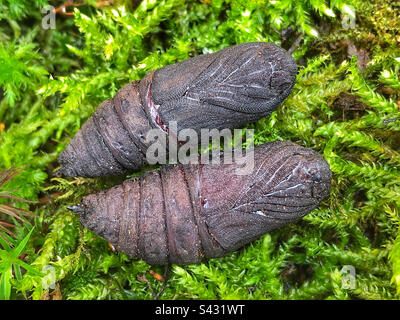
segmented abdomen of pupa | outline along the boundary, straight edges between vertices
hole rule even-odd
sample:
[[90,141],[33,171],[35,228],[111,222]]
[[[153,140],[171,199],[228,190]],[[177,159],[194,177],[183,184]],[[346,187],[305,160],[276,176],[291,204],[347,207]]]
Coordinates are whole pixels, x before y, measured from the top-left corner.
[[66,176],[103,176],[121,174],[128,170],[135,170],[141,168],[145,163],[145,153],[146,147],[145,136],[147,132],[151,127],[142,105],[139,95],[138,86],[138,82],[131,82],[118,91],[114,98],[105,100],[95,111],[93,115],[87,120],[64,151],[62,151],[59,158],[59,162],[62,166],[60,173]]
[[[113,175],[140,168],[147,164],[146,157],[147,148],[153,143],[145,138],[150,129],[160,130],[163,134],[176,136],[181,129],[192,129],[199,133],[201,129],[232,129],[257,120],[273,112],[292,90],[296,78],[297,68],[295,61],[285,50],[273,44],[258,42],[241,44],[224,49],[215,53],[202,55],[150,72],[139,82],[132,82],[121,89],[114,98],[104,101],[87,121],[59,157],[59,162],[62,166],[58,173],[68,176],[83,176],[88,177]],[[171,122],[176,122],[176,129],[172,129]]]
[[86,227],[110,242],[118,250],[132,257],[137,257],[146,261],[150,264],[187,264],[198,263],[204,258],[220,257],[247,244],[264,234],[301,218],[318,206],[328,193],[330,185],[331,173],[328,165],[321,155],[313,151],[290,142],[274,142],[254,148],[254,169],[248,174],[238,174],[243,163],[196,165],[165,165],[158,171],[147,172],[139,178],[126,180],[123,184],[102,192],[85,197],[80,204],[69,208],[80,214],[80,222]]

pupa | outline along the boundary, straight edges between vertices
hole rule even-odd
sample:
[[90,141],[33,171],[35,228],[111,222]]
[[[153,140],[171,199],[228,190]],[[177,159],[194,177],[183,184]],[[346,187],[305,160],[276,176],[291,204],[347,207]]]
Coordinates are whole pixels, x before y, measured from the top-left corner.
[[121,88],[114,97],[104,101],[84,124],[60,155],[58,161],[61,166],[57,173],[66,176],[96,177],[123,174],[131,170],[137,170],[148,164],[146,153],[152,141],[146,137],[150,129],[160,130],[165,134],[171,136],[177,133],[168,126],[172,122],[176,123],[177,132],[183,129],[194,129],[197,133],[202,129],[232,129],[257,120],[273,112],[291,92],[295,82],[297,71],[296,62],[288,52],[274,44],[261,42],[239,44],[210,54],[200,55],[148,73],[141,81],[133,81]]
[[253,158],[247,161],[254,161],[253,170],[247,174],[237,174],[237,169],[246,164],[237,162],[214,164],[178,164],[161,166],[160,170],[147,172],[138,178],[132,178],[108,190],[86,196],[80,203],[68,208],[78,214],[80,222],[86,227],[109,242],[119,251],[133,258],[139,258],[150,264],[163,265],[175,264],[182,265],[199,263],[205,258],[214,258],[221,257],[242,247],[266,233],[300,219],[319,205],[329,192],[331,177],[331,172],[329,166],[322,156],[314,151],[291,142],[280,141],[264,144],[254,148]]

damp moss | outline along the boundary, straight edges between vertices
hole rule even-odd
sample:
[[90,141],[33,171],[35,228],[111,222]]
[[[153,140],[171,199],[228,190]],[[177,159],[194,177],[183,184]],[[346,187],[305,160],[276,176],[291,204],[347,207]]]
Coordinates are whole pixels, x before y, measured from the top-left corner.
[[[398,18],[399,3],[391,1],[325,0],[277,1],[213,0],[195,1],[171,0],[149,1],[116,1],[113,6],[99,6],[95,0],[86,1],[84,6],[66,8],[72,15],[56,15],[56,29],[43,29],[41,9],[49,2],[17,0],[0,3],[0,128],[0,169],[22,166],[25,170],[3,187],[20,197],[39,202],[34,205],[20,205],[36,214],[31,221],[35,227],[20,258],[40,272],[51,265],[63,299],[152,299],[151,292],[144,277],[156,292],[163,285],[150,274],[150,270],[162,274],[164,270],[113,252],[105,241],[80,226],[76,217],[65,209],[67,205],[77,202],[85,195],[121,182],[123,177],[112,179],[65,179],[52,177],[59,153],[100,103],[113,95],[127,82],[140,79],[149,71],[197,55],[216,51],[241,42],[256,41],[273,42],[287,49],[291,48],[299,66],[299,74],[292,94],[272,115],[248,126],[255,129],[255,144],[278,140],[289,140],[313,149],[324,155],[334,173],[330,195],[321,206],[299,222],[268,234],[248,246],[221,259],[212,259],[201,264],[181,267],[175,265],[162,299],[396,299],[400,293],[400,235],[399,231],[400,181],[400,81],[400,45]],[[10,278],[11,299],[49,297],[43,288],[43,275],[27,270],[20,279]],[[30,225],[18,224],[14,241],[16,245],[29,233]],[[353,266],[355,273],[355,286],[346,286],[345,266]]]

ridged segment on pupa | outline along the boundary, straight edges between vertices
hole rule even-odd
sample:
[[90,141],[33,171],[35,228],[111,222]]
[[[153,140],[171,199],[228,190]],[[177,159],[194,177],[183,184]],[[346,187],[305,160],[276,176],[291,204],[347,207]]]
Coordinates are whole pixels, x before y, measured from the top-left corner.
[[196,165],[165,165],[158,171],[147,172],[139,178],[126,180],[123,184],[99,193],[86,196],[79,205],[68,208],[80,214],[80,221],[83,225],[108,241],[118,250],[132,257],[137,257],[151,264],[189,264],[198,263],[204,258],[220,257],[243,246],[272,230],[298,220],[318,206],[328,193],[330,187],[331,173],[328,165],[322,156],[314,151],[289,142],[274,142],[254,148],[254,168],[249,175],[237,174],[243,163]]
[[152,141],[146,140],[146,134],[151,129],[159,129],[166,134],[170,133],[168,125],[172,122],[176,122],[178,131],[185,129],[193,129],[199,133],[201,128],[212,129],[226,129],[238,128],[248,123],[253,122],[273,112],[292,90],[296,78],[297,68],[295,61],[285,50],[273,44],[258,42],[236,45],[211,54],[200,55],[149,73],[140,82],[134,81],[121,88],[114,98],[104,101],[82,127],[59,157],[59,162],[62,166],[58,173],[67,176],[77,176],[90,177],[122,174],[129,170],[136,170],[147,164],[146,152]]

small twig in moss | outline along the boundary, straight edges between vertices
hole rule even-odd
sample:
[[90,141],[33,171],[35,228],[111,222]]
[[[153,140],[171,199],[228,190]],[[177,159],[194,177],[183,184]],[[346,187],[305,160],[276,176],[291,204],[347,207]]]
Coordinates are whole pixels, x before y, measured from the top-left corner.
[[161,289],[159,291],[154,297],[153,295],[153,300],[158,300],[158,299],[164,291],[166,287],[166,285],[171,273],[172,265],[170,264],[169,263],[166,267],[163,277],[163,282],[164,282]]
[[291,54],[296,50],[300,43],[303,38],[303,35],[302,34],[298,36],[295,40],[290,48],[289,47],[288,53]]

